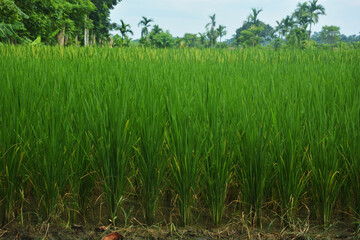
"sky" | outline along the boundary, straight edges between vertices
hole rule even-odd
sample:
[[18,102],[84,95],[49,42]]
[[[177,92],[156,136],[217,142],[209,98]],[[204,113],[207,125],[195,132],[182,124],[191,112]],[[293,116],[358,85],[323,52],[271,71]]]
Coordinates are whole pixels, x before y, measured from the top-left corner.
[[[258,18],[262,21],[272,26],[276,26],[276,20],[281,21],[281,19],[292,13],[295,9],[298,2],[305,2],[297,0],[122,0],[111,12],[111,18],[112,22],[119,23],[121,18],[126,23],[130,24],[134,34],[133,39],[140,39],[141,29],[138,24],[142,17],[152,18],[154,21],[152,25],[157,24],[164,30],[169,30],[172,35],[181,37],[186,33],[202,33],[206,31],[205,26],[210,20],[209,15],[216,14],[216,22],[227,27],[227,34],[223,39],[229,39],[234,35],[237,28],[241,27],[243,23],[251,12],[251,8],[261,8],[263,9]],[[318,3],[324,6],[326,10],[326,16],[320,16],[319,21],[313,28],[314,31],[321,31],[322,26],[327,25],[332,25],[339,26],[341,33],[347,35],[360,34],[360,0],[319,0]]]

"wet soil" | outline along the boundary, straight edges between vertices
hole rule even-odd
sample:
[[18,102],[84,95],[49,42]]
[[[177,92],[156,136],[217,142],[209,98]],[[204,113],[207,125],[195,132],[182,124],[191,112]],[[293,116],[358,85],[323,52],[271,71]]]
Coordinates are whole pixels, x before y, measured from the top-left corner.
[[[162,239],[166,240],[181,239],[193,239],[197,240],[218,239],[250,239],[299,240],[318,239],[331,240],[360,240],[360,224],[357,230],[357,225],[341,216],[335,218],[340,220],[335,222],[337,223],[328,228],[321,227],[317,221],[303,215],[302,219],[308,219],[308,221],[299,222],[291,227],[285,228],[279,218],[279,214],[274,214],[275,211],[265,212],[261,228],[257,228],[253,227],[244,214],[239,212],[240,209],[228,207],[224,217],[225,224],[216,227],[212,225],[211,218],[204,209],[194,209],[193,214],[196,218],[192,227],[178,227],[179,218],[179,214],[173,204],[169,201],[159,210],[158,219],[156,219],[157,224],[151,227],[146,227],[141,208],[137,201],[130,202],[130,201],[123,203],[128,216],[127,221],[123,216],[117,220],[117,226],[127,226],[125,227],[114,227],[109,220],[103,203],[93,200],[94,204],[87,213],[85,217],[78,216],[77,220],[77,224],[70,224],[62,220],[47,222],[42,222],[37,215],[31,214],[24,216],[22,225],[19,217],[4,226],[0,226],[0,240],[4,239],[29,240],[47,239],[52,240],[100,240],[110,233],[117,232],[125,239],[133,239],[137,240],[150,239]],[[30,213],[32,208],[29,205],[25,212]],[[59,216],[59,219],[67,219],[66,216]],[[87,219],[87,222],[80,219]]]
[[107,235],[114,232],[120,233],[121,237],[113,240],[124,239],[133,239],[137,240],[148,239],[162,239],[166,240],[181,239],[193,239],[197,240],[218,239],[262,239],[291,240],[324,239],[328,240],[335,239],[344,240],[357,239],[354,230],[343,227],[337,227],[325,232],[320,228],[316,228],[303,232],[292,232],[280,229],[274,230],[268,230],[249,229],[241,224],[230,224],[219,227],[197,228],[176,228],[172,225],[168,226],[161,226],[145,227],[140,225],[136,226],[131,226],[124,228],[115,228],[111,226],[102,227],[98,226],[81,225],[65,226],[48,224],[44,223],[33,226],[24,226],[14,223],[2,227],[0,231],[0,239],[33,240],[47,239],[60,240],[64,239],[73,240],[77,239],[82,240],[98,240],[102,239]]

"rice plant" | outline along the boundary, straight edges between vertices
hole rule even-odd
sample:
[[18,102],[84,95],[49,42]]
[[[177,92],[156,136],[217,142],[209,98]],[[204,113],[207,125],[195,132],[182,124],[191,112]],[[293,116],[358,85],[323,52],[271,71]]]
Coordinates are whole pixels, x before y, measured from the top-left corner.
[[196,207],[194,196],[198,195],[198,183],[200,171],[199,166],[203,157],[201,151],[204,140],[202,133],[198,128],[198,122],[191,106],[192,101],[181,102],[185,99],[182,94],[177,91],[173,91],[172,97],[167,102],[167,106],[169,117],[170,126],[166,136],[167,141],[171,155],[170,162],[171,173],[173,177],[173,186],[177,195],[178,200],[177,202],[180,214],[181,225],[189,225],[192,220],[192,208]]
[[[286,221],[293,222],[302,217],[299,211],[303,205],[311,210],[311,216],[319,219],[319,223],[328,226],[335,221],[338,212],[345,212],[356,218],[360,213],[359,158],[360,91],[359,78],[360,51],[352,49],[322,50],[316,49],[298,50],[244,49],[240,50],[214,49],[161,49],[131,48],[125,49],[30,46],[15,46],[1,45],[0,51],[0,220],[3,225],[22,214],[21,195],[32,206],[31,210],[43,220],[58,218],[77,223],[79,214],[86,220],[87,212],[95,208],[91,198],[104,200],[110,219],[117,225],[121,224],[123,203],[126,198],[136,195],[142,207],[145,224],[152,225],[166,217],[163,198],[165,189],[169,189],[177,205],[181,226],[194,224],[193,210],[203,205],[214,226],[225,221],[228,204],[237,200],[240,213],[250,214],[253,222],[261,226],[269,205],[276,206]],[[228,195],[230,184],[232,194]]]
[[101,99],[94,99],[95,101],[85,107],[90,116],[88,125],[92,127],[88,130],[92,133],[92,138],[96,147],[94,158],[89,159],[93,162],[93,168],[97,170],[100,176],[111,219],[114,225],[121,212],[122,203],[125,197],[124,193],[128,186],[128,182],[127,177],[129,176],[130,168],[129,162],[132,157],[132,146],[133,142],[131,138],[131,132],[130,111],[126,102],[126,91],[120,85],[116,90],[112,92],[102,91],[107,94],[101,94]]

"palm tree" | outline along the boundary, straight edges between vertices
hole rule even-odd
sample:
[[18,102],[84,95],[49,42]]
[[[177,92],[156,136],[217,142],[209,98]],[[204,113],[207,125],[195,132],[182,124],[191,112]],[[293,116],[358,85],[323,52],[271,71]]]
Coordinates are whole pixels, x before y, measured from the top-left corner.
[[277,21],[276,22],[277,26],[275,27],[274,32],[275,33],[277,32],[279,34],[279,38],[281,36],[285,36],[285,31],[284,31],[285,29],[283,23],[284,20],[280,21],[281,22]]
[[213,47],[215,42],[216,34],[215,30],[216,22],[216,14],[214,14],[209,16],[211,20],[211,22],[210,22],[204,27],[209,28],[207,27],[211,26],[210,31],[208,31],[209,33],[211,45],[211,47]]
[[282,22],[276,21],[277,23],[276,31],[284,37],[286,38],[287,35],[293,27],[294,27],[295,23],[292,17],[290,16],[286,16],[285,18],[280,21]]
[[149,19],[143,16],[141,21],[138,24],[139,28],[140,26],[144,26],[143,27],[141,31],[141,38],[146,38],[149,32],[148,33],[148,28],[151,26],[150,23],[153,22],[153,19]]
[[154,25],[152,30],[151,31],[153,35],[159,34],[160,33],[164,31],[158,26],[160,25],[155,24],[157,25]]
[[122,20],[120,20],[121,24],[121,25],[116,24],[115,27],[116,25],[115,29],[120,31],[121,34],[123,39],[128,38],[127,33],[131,33],[129,34],[133,35],[133,31],[131,30],[131,26],[128,24],[124,24],[126,23]]
[[310,22],[309,6],[307,2],[303,2],[305,3],[298,3],[295,12],[293,13],[293,17],[295,18],[297,23],[302,29],[306,30],[307,27]]
[[258,15],[261,14],[259,13],[263,11],[262,9],[258,9],[252,8],[252,15],[251,13],[248,17],[248,22],[249,22],[256,26],[259,24]]
[[221,38],[227,34],[226,27],[227,26],[220,25],[219,26],[216,30],[218,35],[220,38],[220,44],[221,42]]
[[159,25],[155,24],[149,34],[150,43],[151,42],[153,42],[154,38],[157,34],[159,34],[163,32],[163,29],[160,28]]
[[206,43],[206,35],[207,37],[206,33],[199,33],[201,32],[198,33],[200,38],[200,43],[203,45],[207,44]]
[[310,26],[309,35],[309,39],[310,41],[311,33],[311,29],[313,23],[314,25],[319,22],[319,15],[325,15],[325,9],[320,3],[319,5],[317,4],[318,0],[313,0],[309,2],[310,5],[308,6],[309,16]]

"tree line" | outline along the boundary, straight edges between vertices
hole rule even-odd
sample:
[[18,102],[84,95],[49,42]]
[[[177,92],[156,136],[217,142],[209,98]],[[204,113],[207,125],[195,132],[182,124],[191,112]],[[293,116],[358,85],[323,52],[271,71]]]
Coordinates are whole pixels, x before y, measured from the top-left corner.
[[[313,33],[313,26],[318,23],[320,17],[326,14],[324,6],[318,4],[318,0],[312,0],[302,3],[298,3],[293,13],[276,22],[277,26],[273,27],[259,19],[262,9],[253,8],[247,18],[230,39],[223,41],[223,37],[227,35],[226,26],[217,23],[216,14],[209,15],[209,21],[205,26],[205,31],[197,33],[185,33],[183,37],[173,37],[168,30],[163,30],[152,18],[142,17],[137,25],[141,28],[141,38],[137,40],[132,39],[133,32],[130,25],[121,19],[118,23],[110,23],[110,10],[122,0],[64,0],[52,1],[30,0],[25,1],[17,0],[0,0],[0,42],[17,43],[35,43],[69,45],[109,45],[113,47],[120,47],[139,46],[162,48],[177,47],[181,48],[188,47],[207,48],[250,47],[269,46],[276,49],[283,47],[299,48],[314,47],[332,47],[346,45],[359,47],[360,35],[345,36],[340,34],[340,28],[336,26],[323,26],[321,31]],[[113,37],[110,33],[111,30],[117,32]]]
[[107,41],[112,26],[110,18],[110,11],[118,3],[122,0],[59,0],[55,1],[31,0],[0,0],[0,42],[15,43],[19,44],[40,41],[45,44],[52,45],[58,44],[63,45],[77,44],[84,45],[99,43]]

